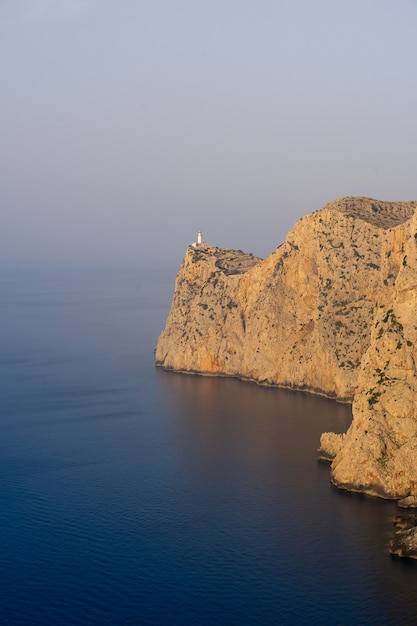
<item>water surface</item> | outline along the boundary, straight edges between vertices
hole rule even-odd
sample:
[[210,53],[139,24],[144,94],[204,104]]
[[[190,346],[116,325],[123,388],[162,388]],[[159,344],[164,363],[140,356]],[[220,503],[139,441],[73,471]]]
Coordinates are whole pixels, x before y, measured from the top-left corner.
[[134,272],[78,273],[4,272],[0,275],[1,381],[0,444],[1,587],[0,622],[7,624],[375,624],[414,623],[416,613],[417,563],[391,558],[386,551],[393,532],[391,518],[397,511],[395,503],[339,492],[329,485],[329,466],[317,461],[316,451],[322,430],[346,431],[351,418],[350,407],[304,394],[263,388],[236,380],[197,377],[166,372],[154,367],[153,348],[168,311],[174,281],[169,275]]

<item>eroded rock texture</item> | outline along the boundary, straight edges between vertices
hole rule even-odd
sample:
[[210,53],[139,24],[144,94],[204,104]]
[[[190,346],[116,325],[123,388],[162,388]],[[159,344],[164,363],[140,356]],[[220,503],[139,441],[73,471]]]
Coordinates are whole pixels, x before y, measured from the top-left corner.
[[394,203],[351,197],[340,199],[301,219],[287,237],[285,243],[264,260],[236,251],[220,249],[206,245],[188,248],[176,282],[173,302],[166,326],[157,343],[156,363],[168,369],[193,373],[234,376],[264,384],[309,391],[353,403],[353,424],[345,436],[324,433],[321,443],[321,456],[332,460],[332,481],[339,487],[391,498],[417,494],[417,417],[415,405],[416,393],[417,297],[417,235],[416,202]]
[[408,558],[417,559],[417,516],[414,514],[406,516],[403,515],[394,517],[393,521],[396,527],[395,538],[391,541],[389,550],[391,554],[402,557]]
[[[335,452],[331,468],[333,483],[339,487],[389,498],[397,498],[417,494],[417,379],[416,375],[417,317],[417,216],[413,215],[408,221],[395,229],[395,246],[386,250],[385,256],[400,251],[401,260],[393,288],[387,300],[383,291],[372,322],[371,343],[362,359],[353,406],[353,422],[338,449],[337,435],[333,436],[332,444]],[[326,434],[322,436],[321,447],[326,450]]]

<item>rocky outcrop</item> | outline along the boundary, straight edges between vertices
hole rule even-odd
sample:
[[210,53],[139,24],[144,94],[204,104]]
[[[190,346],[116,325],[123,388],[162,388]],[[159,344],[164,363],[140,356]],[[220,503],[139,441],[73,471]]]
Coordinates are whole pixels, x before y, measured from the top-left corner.
[[[378,306],[373,320],[370,345],[362,360],[353,405],[353,422],[345,437],[337,443],[338,435],[333,436],[332,449],[327,451],[329,456],[334,456],[331,467],[332,482],[339,487],[389,498],[400,498],[417,494],[417,378],[416,374],[417,340],[417,215],[413,215],[399,230],[402,241],[402,260],[389,301],[381,302]],[[322,435],[321,447],[326,452],[328,435]]]
[[398,499],[397,505],[401,508],[417,508],[417,496],[413,496],[411,495],[406,497],[399,500]]
[[392,555],[407,558],[417,559],[417,515],[413,514],[406,516],[403,515],[394,517],[393,521],[396,527],[395,535],[390,544],[389,550]]
[[287,237],[285,243],[264,260],[236,251],[219,249],[206,245],[188,248],[176,282],[173,302],[166,326],[156,345],[156,365],[182,372],[234,376],[263,384],[308,391],[343,401],[353,401],[353,423],[345,435],[323,434],[319,456],[331,460],[332,481],[336,486],[389,498],[417,495],[417,415],[415,407],[416,392],[417,298],[417,202],[401,203],[380,202],[367,198],[342,198],[301,219]]

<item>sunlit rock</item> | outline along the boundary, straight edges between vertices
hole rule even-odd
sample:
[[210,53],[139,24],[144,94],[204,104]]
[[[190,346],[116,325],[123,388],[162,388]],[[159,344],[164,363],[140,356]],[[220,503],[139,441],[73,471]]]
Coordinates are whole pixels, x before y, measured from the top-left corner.
[[417,327],[417,202],[396,203],[349,197],[337,200],[298,221],[284,243],[264,260],[239,251],[220,249],[201,242],[189,247],[177,277],[173,301],[166,325],[156,345],[156,364],[168,369],[197,374],[234,376],[261,384],[306,391],[342,401],[353,401],[353,422],[345,436],[323,433],[320,445],[320,457],[331,461],[331,480],[337,487],[387,498],[417,497],[417,386],[416,363]]

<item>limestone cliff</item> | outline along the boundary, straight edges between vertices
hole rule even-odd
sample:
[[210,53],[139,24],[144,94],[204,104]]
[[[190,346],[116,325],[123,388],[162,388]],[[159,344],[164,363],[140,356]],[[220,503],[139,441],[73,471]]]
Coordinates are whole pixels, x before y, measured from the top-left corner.
[[334,459],[331,468],[333,484],[343,488],[388,498],[398,498],[417,494],[417,349],[417,213],[400,228],[402,242],[402,260],[392,293],[388,302],[381,300],[372,323],[370,347],[362,359],[353,406],[353,422],[345,436],[324,433],[320,444],[324,455]]
[[417,328],[414,324],[417,292],[417,241],[416,202],[402,203],[379,202],[368,198],[342,198],[301,219],[287,236],[286,241],[265,260],[237,251],[220,249],[205,245],[188,248],[176,282],[173,302],[166,326],[157,343],[156,363],[164,368],[193,373],[234,376],[264,384],[309,391],[344,401],[354,400],[352,426],[344,437],[324,433],[321,444],[323,457],[332,458],[332,480],[339,486],[387,497],[404,496],[415,492],[417,461],[409,457],[416,452],[417,415],[413,405],[416,395],[414,346],[417,341]]

